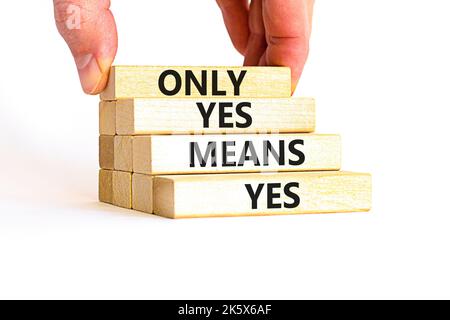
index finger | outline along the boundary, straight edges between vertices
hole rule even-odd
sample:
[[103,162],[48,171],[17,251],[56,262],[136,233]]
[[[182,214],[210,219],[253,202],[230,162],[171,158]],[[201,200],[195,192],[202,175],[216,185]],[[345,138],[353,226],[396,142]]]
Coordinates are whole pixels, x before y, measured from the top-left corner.
[[263,0],[263,16],[266,32],[266,40],[268,45],[263,63],[267,65],[278,66],[287,66],[291,68],[292,76],[292,91],[294,91],[302,72],[309,53],[309,40],[311,32],[311,25],[313,10],[314,0]]
[[249,28],[248,24],[249,14],[249,5],[248,0],[216,0],[222,12],[225,24],[233,44],[238,51],[242,54],[245,54],[247,48],[247,44],[249,35]]

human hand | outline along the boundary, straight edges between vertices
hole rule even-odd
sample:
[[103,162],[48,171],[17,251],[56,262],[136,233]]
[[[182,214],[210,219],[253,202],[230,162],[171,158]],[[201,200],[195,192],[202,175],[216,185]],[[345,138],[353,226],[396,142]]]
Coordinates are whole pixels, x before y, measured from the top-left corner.
[[[308,53],[308,47],[311,25],[312,12],[314,0],[252,0],[250,7],[247,0],[217,0],[223,14],[225,23],[233,43],[237,50],[245,56],[244,66],[258,65],[289,66],[292,71],[293,91],[303,70]],[[116,55],[118,43],[116,26],[114,18],[110,10],[110,0],[54,0],[55,18],[58,30],[67,43],[74,57],[83,90],[88,94],[97,94],[103,91],[107,83],[109,71]]]
[[244,66],[286,66],[291,68],[292,76],[292,91],[294,91],[303,70],[309,51],[309,41],[311,30],[314,0],[252,0],[249,7],[249,0],[216,0],[222,11],[227,30],[236,49],[245,56]]
[[54,0],[55,19],[58,30],[67,43],[74,57],[83,90],[88,94],[97,94],[103,91],[107,84],[109,71],[116,55],[118,43],[117,32],[114,17],[109,9],[110,5],[110,0]]

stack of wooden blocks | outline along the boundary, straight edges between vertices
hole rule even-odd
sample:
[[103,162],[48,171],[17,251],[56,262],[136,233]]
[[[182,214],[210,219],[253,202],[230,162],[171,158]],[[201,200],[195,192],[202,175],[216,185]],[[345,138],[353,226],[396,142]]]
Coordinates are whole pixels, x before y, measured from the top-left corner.
[[315,134],[315,101],[310,98],[291,98],[291,77],[289,68],[275,67],[145,67],[117,66],[112,68],[108,85],[101,97],[100,110],[100,153],[99,195],[100,201],[126,208],[171,218],[347,212],[371,210],[371,178],[369,174],[338,171],[341,167],[341,141],[338,135]]

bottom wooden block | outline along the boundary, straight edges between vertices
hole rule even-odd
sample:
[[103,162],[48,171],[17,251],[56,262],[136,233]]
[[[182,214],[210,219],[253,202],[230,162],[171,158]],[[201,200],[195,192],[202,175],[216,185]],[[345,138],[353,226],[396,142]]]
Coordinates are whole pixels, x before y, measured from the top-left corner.
[[99,177],[99,197],[100,201],[127,208],[171,218],[218,217],[231,216],[299,214],[369,211],[371,207],[371,178],[370,174],[332,171],[321,172],[261,173],[189,175],[155,176],[108,170],[100,170]]
[[[153,178],[153,186],[154,214],[170,218],[221,217],[226,216],[267,215],[346,212],[369,211],[371,207],[371,178],[370,174],[343,172],[296,172],[292,173],[240,174],[190,175],[166,176],[158,176]],[[140,192],[134,188],[134,192],[139,192],[141,196],[151,197],[151,191]]]
[[131,173],[125,172],[116,171],[108,170],[99,170],[99,201],[111,204],[128,209],[132,209],[132,177]]
[[152,214],[153,212],[153,176],[134,173],[132,177],[132,208],[139,211]]

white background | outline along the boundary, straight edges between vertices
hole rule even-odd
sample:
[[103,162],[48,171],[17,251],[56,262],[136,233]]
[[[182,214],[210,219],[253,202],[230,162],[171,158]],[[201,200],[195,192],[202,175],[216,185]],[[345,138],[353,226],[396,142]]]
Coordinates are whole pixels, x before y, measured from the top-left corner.
[[[54,27],[52,1],[26,1],[2,2],[0,15],[0,298],[363,298],[450,298],[449,120],[450,97],[450,5],[448,1],[376,0],[317,0],[311,54],[296,95],[317,97],[319,133],[342,133],[344,169],[372,172],[374,180],[374,208],[371,213],[171,221],[97,203],[97,181],[98,97],[83,96],[70,53]],[[119,28],[120,46],[116,64],[176,65],[239,65],[242,60],[231,45],[214,0],[113,1],[113,8]]]

